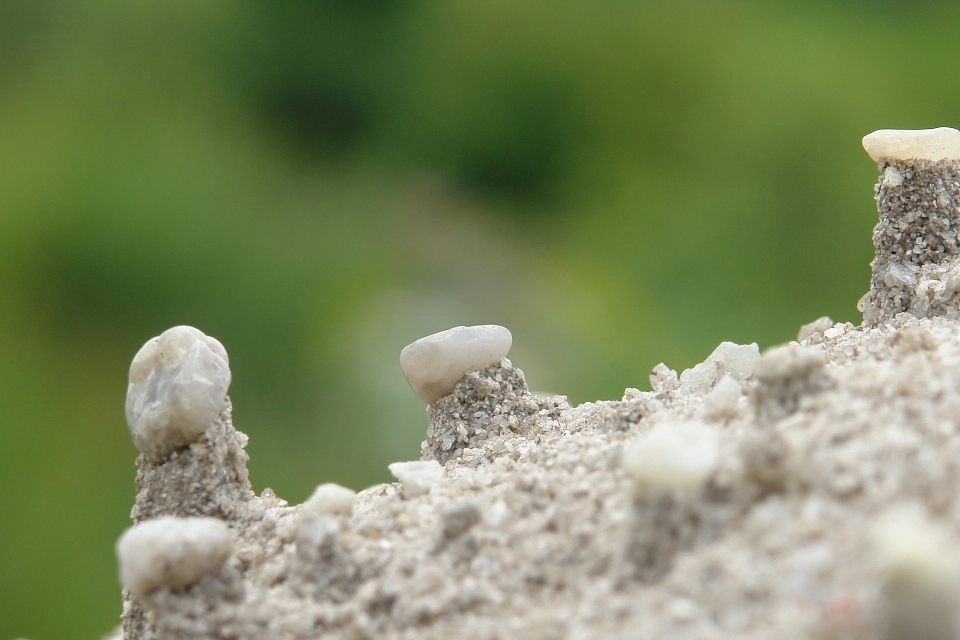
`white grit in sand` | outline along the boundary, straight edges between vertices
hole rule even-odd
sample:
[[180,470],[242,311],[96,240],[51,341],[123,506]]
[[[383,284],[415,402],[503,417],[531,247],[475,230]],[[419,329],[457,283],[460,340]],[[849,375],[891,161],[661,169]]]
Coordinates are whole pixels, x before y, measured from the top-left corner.
[[861,326],[820,318],[800,328],[797,341],[766,350],[724,342],[700,364],[680,374],[661,363],[650,373],[651,392],[628,388],[621,399],[570,406],[564,397],[530,394],[522,371],[506,359],[512,338],[501,326],[460,327],[422,339],[402,351],[401,366],[416,395],[429,404],[421,459],[389,466],[398,481],[358,492],[325,483],[302,505],[290,505],[268,489],[255,496],[246,474],[245,436],[232,425],[227,358],[219,344],[196,330],[178,327],[147,344],[132,366],[127,418],[141,452],[132,527],[118,543],[124,605],[119,638],[339,639],[664,639],[668,638],[948,640],[960,633],[960,321],[960,134],[951,128],[923,132],[881,131],[864,138],[864,147],[878,163],[876,249],[869,292],[858,302],[865,319]]

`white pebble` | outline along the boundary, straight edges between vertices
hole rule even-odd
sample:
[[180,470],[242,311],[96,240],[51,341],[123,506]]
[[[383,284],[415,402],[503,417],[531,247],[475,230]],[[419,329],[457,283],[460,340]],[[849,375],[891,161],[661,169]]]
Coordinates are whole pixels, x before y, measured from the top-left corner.
[[659,363],[653,369],[650,374],[649,378],[652,389],[658,393],[665,393],[677,389],[680,385],[677,372],[669,368],[663,363]]
[[730,375],[726,375],[717,384],[704,398],[704,404],[707,416],[713,418],[723,418],[735,415],[738,407],[738,403],[742,393],[741,385]]
[[736,381],[744,381],[752,375],[754,366],[760,355],[758,344],[740,345],[730,342],[722,342],[705,361],[690,369],[685,370],[680,376],[680,389],[686,393],[707,393],[726,374],[730,374]]
[[845,325],[841,324],[837,324],[837,325],[823,332],[823,336],[828,339],[832,340],[841,337],[845,334],[846,330]]
[[886,286],[894,288],[908,289],[914,287],[917,283],[917,268],[911,265],[905,265],[894,262],[889,262],[882,266],[878,269],[878,273],[882,275],[882,280]]
[[419,339],[402,350],[400,356],[400,366],[407,380],[417,397],[429,405],[452,391],[458,381],[468,373],[479,371],[497,363],[507,355],[512,344],[512,335],[506,328],[496,325],[481,325],[468,327],[460,326]]
[[429,492],[433,487],[441,484],[445,480],[444,470],[440,463],[434,460],[428,461],[413,461],[392,463],[388,467],[392,475],[400,481],[404,497],[413,498]]
[[126,418],[135,445],[147,457],[155,461],[161,461],[177,450],[197,440],[213,423],[222,409],[231,380],[228,357],[224,348],[217,340],[192,327],[179,326],[170,329],[147,342],[135,356],[130,368],[126,404]]
[[650,485],[681,488],[691,488],[702,484],[715,469],[719,459],[719,437],[716,430],[698,422],[661,423],[623,449],[621,466],[639,482]]
[[935,161],[960,159],[960,131],[946,127],[930,129],[910,130],[899,130],[885,129],[876,131],[864,137],[862,143],[869,156],[876,162],[883,159],[908,160],[913,159]]
[[139,597],[144,597],[161,587],[177,588],[187,586],[194,583],[225,562],[234,549],[234,538],[226,524],[218,519],[205,517],[181,518],[167,516],[144,522],[127,529],[121,536],[116,545],[116,552],[120,566],[120,579],[123,585]]
[[903,183],[903,177],[897,168],[893,166],[888,166],[884,171],[882,179],[882,183],[885,187],[894,188],[901,186]]
[[328,515],[352,515],[356,494],[353,490],[333,483],[327,483],[318,486],[302,507],[305,514]]
[[833,320],[827,316],[823,316],[810,323],[802,325],[798,333],[797,340],[798,342],[802,342],[811,336],[817,333],[823,334],[827,330],[834,326]]

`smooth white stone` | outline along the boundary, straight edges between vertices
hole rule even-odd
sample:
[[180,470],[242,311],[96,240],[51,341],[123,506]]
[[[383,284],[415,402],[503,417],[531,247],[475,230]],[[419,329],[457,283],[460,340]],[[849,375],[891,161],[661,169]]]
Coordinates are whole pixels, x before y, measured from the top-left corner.
[[122,584],[139,597],[144,597],[161,587],[179,588],[194,583],[224,563],[234,550],[234,538],[228,526],[218,519],[205,517],[182,518],[166,516],[144,522],[127,529],[118,540],[115,548],[120,567],[120,579]]
[[147,457],[154,461],[161,461],[177,450],[197,440],[213,423],[222,409],[231,380],[228,356],[223,346],[215,339],[192,327],[178,325],[147,342],[135,356],[130,368],[126,404],[126,418],[135,445]]
[[883,159],[904,160],[916,159],[934,161],[960,159],[960,130],[946,127],[915,130],[902,130],[882,129],[869,134],[862,139],[863,147],[875,162]]
[[719,436],[715,429],[698,422],[683,422],[679,423],[666,423],[658,425],[626,447],[621,460],[621,466],[640,483],[658,486],[681,488],[691,488],[701,485],[715,469],[719,458]]
[[730,375],[725,375],[704,398],[704,403],[707,416],[713,418],[723,418],[733,416],[737,410],[742,391],[741,385]]
[[392,475],[400,481],[404,497],[414,498],[429,492],[435,487],[443,483],[445,479],[444,469],[437,460],[419,461],[398,462],[390,464],[388,468]]
[[467,327],[461,326],[424,337],[405,347],[400,353],[400,366],[407,380],[417,397],[427,404],[431,404],[453,390],[457,382],[466,374],[484,369],[497,363],[507,355],[512,344],[512,335],[506,328],[496,325],[481,325]]
[[333,483],[327,483],[318,486],[303,505],[304,514],[329,515],[352,515],[357,493],[350,489]]

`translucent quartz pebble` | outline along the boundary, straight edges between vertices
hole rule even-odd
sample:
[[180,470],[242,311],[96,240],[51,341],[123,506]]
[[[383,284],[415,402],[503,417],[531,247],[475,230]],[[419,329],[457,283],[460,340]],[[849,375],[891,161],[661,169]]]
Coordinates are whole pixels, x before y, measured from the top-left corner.
[[640,483],[658,486],[682,488],[696,487],[706,480],[716,467],[719,455],[719,437],[715,430],[700,422],[683,422],[679,423],[666,423],[658,425],[626,447],[621,458],[621,466]]
[[883,282],[887,287],[904,289],[917,285],[917,273],[918,269],[912,265],[905,265],[894,262],[890,262],[878,268],[878,272]]
[[179,326],[170,329],[147,342],[135,356],[130,368],[126,404],[126,418],[135,445],[147,457],[156,462],[162,461],[175,451],[197,440],[217,418],[223,406],[231,380],[228,357],[224,348],[217,340],[192,327]]
[[730,342],[722,342],[706,360],[693,368],[685,370],[680,377],[680,389],[687,393],[705,393],[711,390],[725,374],[729,374],[736,380],[741,382],[749,378],[753,373],[753,368],[760,355],[758,344],[740,345]]
[[356,492],[348,488],[332,483],[327,483],[318,486],[303,506],[304,513],[320,515],[351,515],[356,497]]
[[952,128],[942,127],[933,129],[909,130],[899,130],[885,129],[876,131],[864,137],[862,143],[869,156],[876,162],[883,159],[908,160],[913,159],[935,161],[960,159],[960,131]]
[[161,587],[177,588],[192,584],[225,562],[234,549],[234,538],[228,526],[220,520],[206,517],[182,518],[166,516],[144,522],[128,529],[121,535],[115,547],[120,567],[120,579],[123,585],[138,596],[143,597]]
[[507,355],[512,344],[512,335],[506,328],[496,325],[481,325],[468,327],[460,326],[422,338],[404,348],[400,356],[400,365],[407,380],[417,397],[427,404],[431,404],[451,391],[459,380],[468,373],[479,371],[497,363]]
[[804,325],[803,324],[798,332],[797,341],[800,342],[817,333],[823,334],[827,330],[833,327],[834,323],[832,319],[827,316],[823,316],[812,322]]
[[404,497],[413,498],[428,493],[433,487],[442,483],[445,477],[443,467],[435,460],[427,461],[392,462],[388,467],[392,475],[400,481]]
[[897,188],[903,184],[903,176],[895,166],[888,166],[884,171],[881,180],[883,186],[890,188]]

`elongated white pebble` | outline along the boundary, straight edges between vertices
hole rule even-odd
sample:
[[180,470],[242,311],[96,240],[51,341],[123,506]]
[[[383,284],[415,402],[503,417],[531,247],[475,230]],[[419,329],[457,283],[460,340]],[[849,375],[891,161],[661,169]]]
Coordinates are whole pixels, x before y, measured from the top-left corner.
[[228,526],[218,519],[205,517],[181,518],[167,516],[143,522],[128,529],[121,535],[116,545],[116,552],[119,562],[121,583],[138,597],[143,597],[162,587],[178,588],[193,584],[218,567],[230,556],[234,548],[234,538]]
[[126,404],[126,419],[135,445],[148,458],[156,462],[162,461],[175,451],[196,441],[213,423],[223,406],[231,380],[228,356],[223,346],[215,339],[192,327],[177,326],[148,341],[135,356],[130,368]]
[[497,363],[507,355],[512,344],[512,335],[506,328],[496,325],[480,325],[468,327],[461,326],[424,337],[405,347],[400,353],[400,366],[407,380],[417,397],[427,404],[431,404],[450,392],[461,378],[468,373],[479,371]]
[[945,127],[931,129],[909,130],[900,130],[884,129],[876,131],[864,137],[862,143],[869,156],[876,162],[885,159],[902,160],[924,160],[935,161],[960,159],[960,130]]

